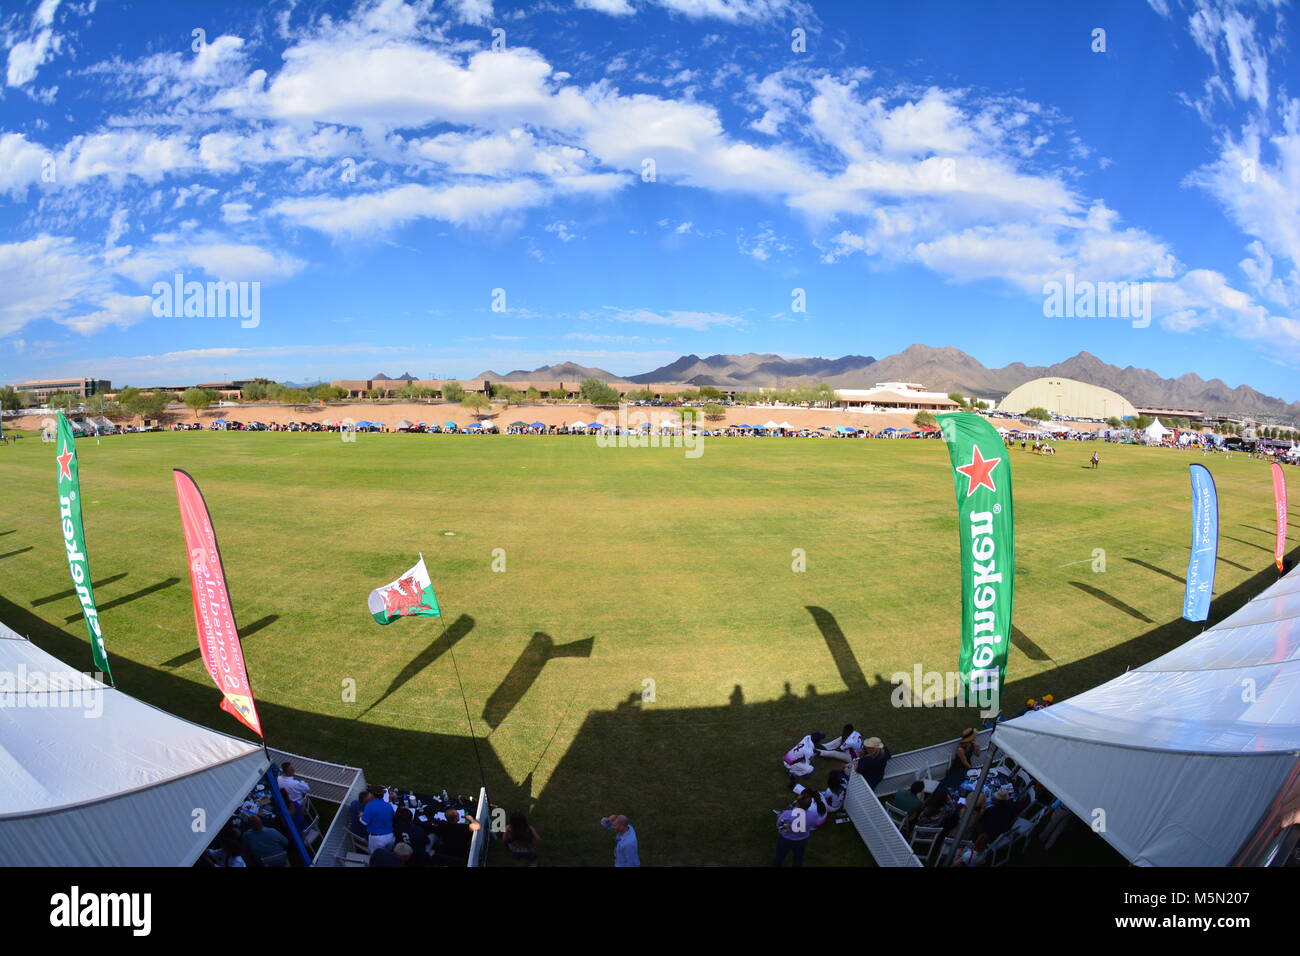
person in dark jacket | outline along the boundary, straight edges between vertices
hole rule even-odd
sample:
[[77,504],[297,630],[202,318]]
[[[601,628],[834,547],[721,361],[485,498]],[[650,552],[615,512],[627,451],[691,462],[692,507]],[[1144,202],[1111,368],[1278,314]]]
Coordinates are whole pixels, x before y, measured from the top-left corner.
[[858,760],[856,771],[863,776],[867,784],[873,791],[881,782],[884,776],[886,766],[892,755],[889,749],[884,746],[880,738],[872,737],[865,741],[865,748]]

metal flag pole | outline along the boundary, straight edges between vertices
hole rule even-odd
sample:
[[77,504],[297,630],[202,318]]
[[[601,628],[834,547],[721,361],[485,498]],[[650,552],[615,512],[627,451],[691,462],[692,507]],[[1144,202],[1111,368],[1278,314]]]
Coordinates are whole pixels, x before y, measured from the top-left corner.
[[[475,730],[455,655],[454,644],[448,648],[448,653],[452,661],[460,694],[466,715],[468,727],[470,731],[474,753],[480,776],[481,785],[486,790],[486,778],[480,754]],[[419,552],[421,565],[424,561],[423,554]],[[446,627],[444,623],[444,636],[446,632]]]

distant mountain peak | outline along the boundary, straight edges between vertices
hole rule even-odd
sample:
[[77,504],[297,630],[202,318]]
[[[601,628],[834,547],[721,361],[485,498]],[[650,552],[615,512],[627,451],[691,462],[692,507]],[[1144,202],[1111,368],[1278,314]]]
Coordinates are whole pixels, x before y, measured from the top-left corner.
[[488,370],[479,377],[497,381],[560,380],[571,382],[593,377],[615,384],[683,383],[698,387],[707,385],[745,391],[813,384],[824,381],[838,388],[866,388],[880,382],[916,382],[938,392],[954,392],[987,399],[999,399],[1021,384],[1042,377],[1072,378],[1119,392],[1139,407],[1195,408],[1214,414],[1230,414],[1288,422],[1300,422],[1300,405],[1264,395],[1246,385],[1231,388],[1217,378],[1206,381],[1194,373],[1167,380],[1151,370],[1112,365],[1084,350],[1057,364],[1043,367],[1014,362],[1000,368],[988,368],[971,355],[954,347],[915,343],[900,352],[877,360],[871,356],[849,355],[834,359],[820,357],[786,358],[772,353],[714,354],[702,358],[692,352],[658,368],[622,379],[602,369],[588,369],[570,362],[500,376]]

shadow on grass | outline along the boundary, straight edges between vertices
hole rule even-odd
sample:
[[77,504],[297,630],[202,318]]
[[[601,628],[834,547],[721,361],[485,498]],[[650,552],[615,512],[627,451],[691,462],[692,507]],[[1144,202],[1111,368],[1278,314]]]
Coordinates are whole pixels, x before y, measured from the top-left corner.
[[[661,683],[658,703],[645,703],[635,691],[599,710],[589,710],[550,775],[540,781],[523,765],[519,782],[504,767],[491,740],[478,740],[482,777],[468,728],[449,722],[447,731],[397,728],[265,701],[257,702],[271,745],[365,769],[369,782],[469,793],[484,780],[496,805],[530,812],[544,838],[545,864],[609,865],[612,853],[608,833],[595,824],[600,815],[625,812],[638,828],[645,865],[766,865],[773,847],[771,808],[785,806],[791,795],[779,754],[813,728],[833,732],[849,721],[867,735],[879,735],[896,754],[951,738],[978,721],[975,709],[946,707],[895,707],[891,701],[894,684],[878,672],[856,687],[800,697],[789,685],[737,685],[715,705],[673,708],[670,687]],[[1176,618],[1103,651],[1035,675],[1007,680],[1002,699],[1011,701],[1053,693],[1059,701],[1099,685],[1190,640],[1206,626]],[[212,686],[120,657],[113,662],[118,688],[180,717],[249,740],[249,732],[218,709],[219,694]],[[90,654],[85,639],[44,621],[28,609],[0,596],[0,619],[60,659],[90,667]],[[870,859],[852,827],[842,826],[813,838],[808,864],[864,865]],[[1227,617],[1278,577],[1270,566],[1214,600],[1209,625]],[[431,647],[404,668],[393,688],[410,679],[473,627],[473,618],[462,617]],[[809,627],[805,655],[815,655],[825,644],[825,635]],[[491,859],[506,864],[504,851],[494,842]],[[1043,862],[1074,863],[1057,852]],[[553,736],[537,749],[542,755],[555,744]],[[831,767],[818,760],[818,781]],[[320,708],[338,707],[337,699],[321,700]],[[956,660],[956,639],[948,657]],[[685,800],[693,812],[680,812]]]
[[1054,660],[1051,656],[1018,628],[1013,625],[1012,630],[1011,643],[1029,658],[1036,661],[1050,661]]
[[[642,704],[635,693],[614,708],[592,711],[530,809],[554,828],[579,806],[593,813],[624,812],[637,822],[646,864],[763,866],[770,858],[773,837],[770,810],[789,802],[789,787],[779,754],[805,734],[817,729],[833,735],[848,721],[865,735],[879,735],[896,754],[957,736],[964,727],[980,723],[976,709],[948,707],[898,707],[890,700],[896,685],[877,673],[855,689],[799,697],[789,685],[733,687],[729,702],[715,706],[669,709],[660,704]],[[1052,693],[1058,701],[1083,692],[1150,661],[1195,637],[1208,624],[1188,622],[1178,617],[1094,655],[1019,680],[1010,672],[1002,700],[1015,702]],[[810,865],[862,865],[870,859],[850,827],[837,827],[815,838],[807,859]],[[1209,624],[1222,620],[1278,578],[1271,567],[1215,599]],[[610,850],[578,820],[555,834],[575,842],[573,862],[605,866]],[[684,791],[697,809],[716,804],[717,816],[702,812],[683,816],[665,810],[680,805]],[[1075,866],[1075,852],[1062,847],[1042,860]],[[1123,866],[1119,856],[1094,846],[1088,855]],[[814,780],[820,782],[832,765],[819,760]],[[644,772],[626,771],[630,753]],[[669,772],[653,772],[659,754]],[[957,660],[956,637],[950,659]],[[807,654],[817,651],[810,639]]]
[[[479,774],[474,743],[463,726],[455,734],[396,728],[375,724],[358,725],[353,717],[325,714],[258,699],[257,704],[269,745],[365,769],[369,782],[431,790],[447,787],[452,793],[472,793],[484,779],[495,801],[518,806],[518,788],[498,761],[490,745],[479,739],[477,750],[483,761],[484,775]],[[199,682],[118,656],[112,660],[118,689],[182,718],[255,743],[251,733],[219,709],[220,693],[204,678]],[[47,652],[81,670],[89,669],[92,660],[86,640],[47,622],[0,595],[0,620]],[[337,697],[320,702],[323,708],[337,703]],[[468,617],[464,632],[474,625]],[[258,674],[251,676],[256,690]]]
[[1176,581],[1180,585],[1185,586],[1186,583],[1184,578],[1176,574],[1137,558],[1125,557],[1125,560]]
[[[98,611],[101,613],[112,608],[123,605],[174,586],[180,582],[180,578],[172,577],[151,585],[103,604],[98,604]],[[80,620],[84,617],[84,612],[79,612],[64,619],[66,623],[70,624]]]
[[1135,608],[1099,589],[1085,583],[1076,581],[1070,581],[1072,586],[1120,611],[1145,623],[1154,624],[1153,620]]
[[1224,538],[1244,545],[1264,551],[1269,554],[1273,554],[1273,549],[1252,542],[1226,535],[1223,535]]
[[359,718],[381,704],[399,690],[408,682],[450,650],[472,630],[476,622],[472,617],[462,614],[451,625],[447,626],[443,633],[405,665],[382,695],[361,713]]
[[0,554],[0,559],[16,556],[33,550],[33,546],[29,546],[24,548],[19,549]]
[[509,672],[488,699],[483,710],[483,719],[493,730],[501,725],[538,679],[549,660],[568,658],[590,658],[594,643],[594,636],[558,646],[548,634],[537,632],[532,637]]
[[[30,606],[35,607],[40,606],[60,600],[75,597],[76,593],[75,589],[70,589],[36,599],[30,602]],[[128,576],[127,571],[92,582],[92,589],[98,589],[123,579]]]
[[837,620],[829,611],[817,606],[806,606],[820,632],[838,670],[842,681],[851,691],[866,686],[867,681]]
[[[200,649],[196,648],[163,662],[159,666],[174,669],[201,659],[202,655]],[[239,634],[242,641],[278,620],[278,615],[269,615],[240,628]]]

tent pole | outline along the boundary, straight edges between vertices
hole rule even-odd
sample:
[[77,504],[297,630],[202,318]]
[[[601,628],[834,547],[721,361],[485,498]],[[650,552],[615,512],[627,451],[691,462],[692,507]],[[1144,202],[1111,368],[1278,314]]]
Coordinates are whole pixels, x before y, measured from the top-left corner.
[[949,867],[954,863],[962,842],[971,820],[975,806],[983,792],[983,788],[992,765],[996,748],[993,742],[993,736],[996,730],[997,722],[995,717],[994,726],[991,731],[983,765],[974,791],[969,796],[954,837],[952,851],[947,857],[945,862],[941,859],[942,864]]
[[268,767],[264,776],[272,792],[272,797],[278,812],[285,823],[295,845],[305,865],[309,867],[313,865],[312,859],[304,845],[295,822],[289,812],[278,783],[277,773],[274,762]]

